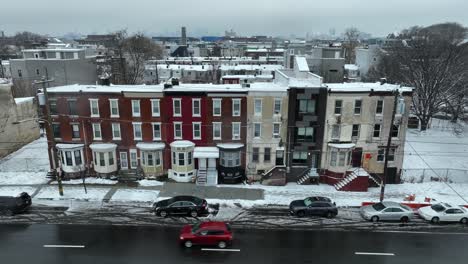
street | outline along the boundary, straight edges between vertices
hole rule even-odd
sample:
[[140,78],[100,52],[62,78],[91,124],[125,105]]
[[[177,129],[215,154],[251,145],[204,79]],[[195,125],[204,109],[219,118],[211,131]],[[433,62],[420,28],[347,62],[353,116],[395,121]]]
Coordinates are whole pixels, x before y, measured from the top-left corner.
[[70,225],[12,225],[0,225],[0,241],[1,263],[46,263],[50,264],[61,263],[110,263],[114,264],[123,263],[267,263],[446,263],[449,259],[451,264],[466,263],[468,253],[465,249],[468,241],[468,235],[461,233],[431,233],[417,232],[411,233],[316,231],[237,230],[235,230],[235,241],[229,251],[219,251],[213,248],[197,247],[190,249],[181,248],[177,242],[179,229],[164,227],[98,226]]

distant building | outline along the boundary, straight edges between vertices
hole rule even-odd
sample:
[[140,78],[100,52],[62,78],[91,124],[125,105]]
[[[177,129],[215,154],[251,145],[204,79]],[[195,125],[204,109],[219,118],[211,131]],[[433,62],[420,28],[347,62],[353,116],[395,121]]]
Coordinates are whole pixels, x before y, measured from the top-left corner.
[[312,49],[312,52],[310,56],[307,56],[307,61],[311,72],[319,75],[323,77],[323,82],[343,82],[344,76],[344,71],[345,59],[343,56],[343,51],[341,47],[317,47]]
[[356,49],[356,64],[359,68],[360,73],[364,78],[368,74],[370,69],[376,67],[380,61],[382,50],[379,45],[369,45],[368,47]]

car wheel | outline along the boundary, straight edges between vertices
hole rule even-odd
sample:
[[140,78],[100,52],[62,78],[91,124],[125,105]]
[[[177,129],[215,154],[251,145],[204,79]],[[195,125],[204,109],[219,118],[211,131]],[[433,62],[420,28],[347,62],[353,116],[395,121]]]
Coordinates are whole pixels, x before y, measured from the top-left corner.
[[462,218],[460,221],[460,223],[465,225],[468,224],[468,218]]
[[226,248],[227,244],[225,241],[221,241],[218,243],[218,247],[222,249]]
[[371,219],[372,222],[378,222],[379,221],[379,217],[377,216],[372,216]]
[[431,220],[432,223],[435,224],[439,223],[440,221],[439,217],[433,217]]
[[334,216],[335,215],[331,212],[328,212],[326,215],[327,218],[333,218]]
[[188,240],[184,242],[184,246],[187,248],[191,248],[193,245],[191,241]]
[[407,216],[403,216],[400,220],[401,222],[405,223],[409,222],[409,218]]
[[198,215],[197,211],[194,210],[190,212],[190,216],[195,218],[195,217],[199,216]]
[[160,211],[159,214],[159,216],[163,217],[167,217],[168,213],[165,211]]
[[303,211],[298,211],[297,214],[298,217],[304,217],[305,216],[305,212]]

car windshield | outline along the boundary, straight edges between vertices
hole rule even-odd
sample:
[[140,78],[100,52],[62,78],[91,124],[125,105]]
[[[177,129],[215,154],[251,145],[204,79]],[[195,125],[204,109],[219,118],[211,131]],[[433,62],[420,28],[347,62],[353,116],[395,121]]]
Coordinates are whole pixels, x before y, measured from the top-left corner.
[[432,205],[431,207],[434,211],[439,212],[441,212],[445,210],[446,208],[440,204],[434,204],[436,205]]
[[201,224],[201,222],[199,223],[194,224],[192,228],[192,232],[193,234],[197,232],[200,228]]
[[304,203],[307,207],[308,206],[312,204],[312,202],[310,198],[306,198],[305,200],[304,198]]
[[371,206],[377,211],[380,211],[386,208],[382,203],[378,203]]

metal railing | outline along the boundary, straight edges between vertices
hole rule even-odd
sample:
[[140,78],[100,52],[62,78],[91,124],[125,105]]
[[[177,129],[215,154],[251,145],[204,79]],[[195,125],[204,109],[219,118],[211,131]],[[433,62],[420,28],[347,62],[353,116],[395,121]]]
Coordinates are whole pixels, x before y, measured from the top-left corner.
[[436,168],[438,169],[423,168],[425,169],[402,169],[401,174],[401,178],[403,182],[420,183],[424,182],[437,181],[447,182],[462,183],[468,183],[468,169]]

